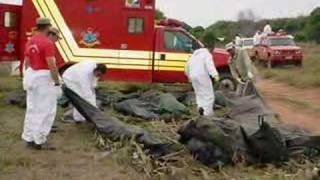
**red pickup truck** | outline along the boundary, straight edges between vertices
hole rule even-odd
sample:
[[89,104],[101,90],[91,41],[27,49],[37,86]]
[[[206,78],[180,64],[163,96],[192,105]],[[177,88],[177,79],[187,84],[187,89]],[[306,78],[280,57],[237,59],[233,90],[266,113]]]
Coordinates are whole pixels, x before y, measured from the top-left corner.
[[255,46],[254,49],[254,59],[259,61],[266,65],[269,69],[277,65],[283,64],[288,65],[294,65],[300,67],[302,66],[303,58],[303,54],[301,48],[296,45],[294,41],[292,36],[288,35],[271,35],[261,38],[260,44]]

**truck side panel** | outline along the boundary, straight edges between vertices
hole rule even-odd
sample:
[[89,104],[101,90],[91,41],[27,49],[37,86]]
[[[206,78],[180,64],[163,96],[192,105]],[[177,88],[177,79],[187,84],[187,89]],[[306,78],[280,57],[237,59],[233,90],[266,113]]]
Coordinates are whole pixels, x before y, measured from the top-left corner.
[[62,33],[63,39],[56,44],[59,54],[66,63],[72,63],[84,61],[94,61],[98,63],[105,63],[109,69],[108,79],[112,80],[133,81],[152,81],[152,69],[154,14],[154,1],[146,0],[142,0],[139,7],[126,6],[126,0],[93,1],[81,0],[76,2],[72,0],[25,0],[24,5],[25,7],[23,12],[24,16],[23,23],[25,28],[24,32],[30,32],[34,25],[35,20],[37,16],[47,17],[51,19],[53,26],[57,27]]
[[0,61],[14,61],[18,60],[20,51],[19,43],[20,29],[21,7],[19,6],[4,4],[0,3],[0,37],[1,35],[0,42]]
[[[161,31],[155,30],[155,0],[149,0],[132,1],[122,0],[110,0],[106,1],[102,0],[91,1],[85,0],[66,0],[24,0],[22,27],[23,25],[22,33],[31,37],[34,31],[35,21],[38,16],[50,18],[52,22],[53,26],[57,27],[62,33],[62,39],[55,44],[59,53],[57,56],[59,62],[72,63],[87,61],[92,61],[107,64],[109,71],[105,78],[109,80],[153,82],[167,82],[171,83],[180,82],[187,82],[187,78],[184,74],[184,67],[188,59],[191,55],[190,50],[190,45],[195,39],[191,38],[188,33],[180,28],[168,27],[160,27]],[[21,41],[22,49],[27,40],[26,35]]]

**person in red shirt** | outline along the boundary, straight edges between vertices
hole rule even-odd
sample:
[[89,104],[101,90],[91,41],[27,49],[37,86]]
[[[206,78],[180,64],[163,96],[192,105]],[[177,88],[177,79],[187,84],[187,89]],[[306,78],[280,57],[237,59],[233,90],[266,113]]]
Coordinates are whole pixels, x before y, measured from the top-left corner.
[[[56,115],[57,105],[57,98],[61,92],[58,69],[56,64],[55,53],[55,48],[54,41],[59,40],[59,34],[56,32],[52,32],[50,19],[44,18],[37,18],[37,34],[32,37],[26,44],[25,59],[26,70],[23,84],[24,88],[27,92],[27,107],[24,124],[24,127],[22,135],[22,139],[27,142],[28,146],[37,149],[55,149],[48,146],[46,142],[54,121]],[[55,39],[54,36],[58,36]]]

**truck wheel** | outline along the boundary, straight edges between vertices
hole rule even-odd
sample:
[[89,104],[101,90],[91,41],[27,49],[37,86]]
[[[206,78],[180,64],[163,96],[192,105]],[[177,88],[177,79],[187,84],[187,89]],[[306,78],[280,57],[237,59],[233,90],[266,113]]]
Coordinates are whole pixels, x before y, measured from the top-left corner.
[[299,61],[295,63],[296,66],[300,68],[303,66],[302,61]]
[[225,91],[235,91],[237,87],[237,84],[234,78],[230,75],[222,75],[220,81],[218,85],[216,86],[218,90]]
[[255,55],[254,54],[251,58],[251,59],[254,64],[257,60],[257,56]]
[[255,58],[253,58],[253,62],[257,63],[258,65],[261,64],[261,59],[259,57],[258,51],[257,53],[256,51],[253,57]]
[[257,56],[256,62],[257,60],[257,65],[262,67],[266,64],[264,64],[264,60],[263,60],[258,57]]

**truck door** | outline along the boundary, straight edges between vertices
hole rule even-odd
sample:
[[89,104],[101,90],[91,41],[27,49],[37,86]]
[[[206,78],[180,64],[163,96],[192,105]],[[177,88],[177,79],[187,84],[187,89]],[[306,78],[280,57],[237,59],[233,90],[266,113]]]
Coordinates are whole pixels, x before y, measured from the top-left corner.
[[182,82],[188,82],[184,72],[185,65],[191,54],[192,49],[199,45],[193,38],[183,31],[176,29],[167,29],[161,29],[160,33],[157,33],[157,40],[155,56],[154,62],[154,66],[153,81],[158,82],[170,83],[177,82],[177,83]]
[[21,7],[19,6],[4,4],[0,3],[0,56],[0,61],[13,61],[18,60],[20,51],[19,40],[19,29],[21,13]]

